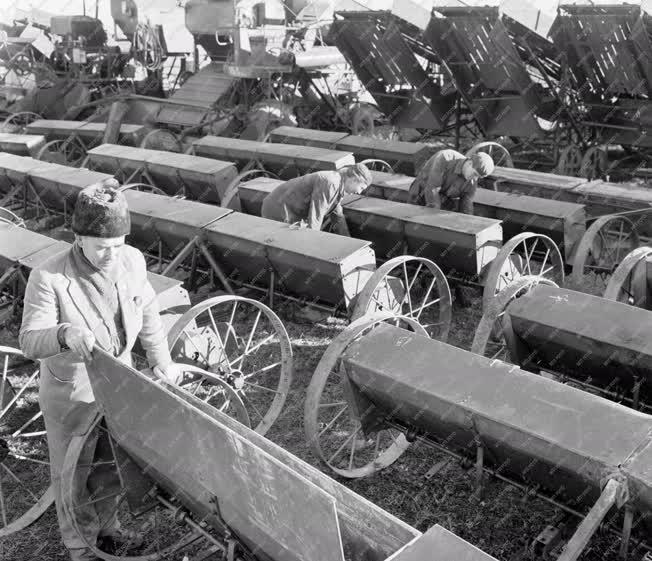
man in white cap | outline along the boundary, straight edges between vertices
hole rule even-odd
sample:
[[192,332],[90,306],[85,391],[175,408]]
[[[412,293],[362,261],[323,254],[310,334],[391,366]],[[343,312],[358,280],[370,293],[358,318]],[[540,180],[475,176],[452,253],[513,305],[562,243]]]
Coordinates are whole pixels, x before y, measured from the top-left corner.
[[410,186],[409,195],[409,203],[432,208],[460,212],[473,215],[473,202],[476,191],[478,179],[491,174],[494,169],[494,162],[488,154],[480,152],[468,157],[452,149],[446,149],[436,153],[425,163]]
[[326,218],[330,218],[333,231],[341,235],[350,236],[341,204],[344,194],[360,194],[372,183],[372,174],[364,164],[356,164],[337,171],[316,172],[292,179],[278,186],[262,202],[262,217],[291,224],[305,222],[309,229],[321,230]]
[[[73,561],[96,560],[95,554],[86,546],[100,540],[111,540],[116,544],[124,543],[125,537],[117,522],[115,498],[90,504],[81,495],[76,503],[81,505],[74,515],[83,528],[86,542],[75,532],[70,513],[62,508],[61,477],[65,453],[73,436],[86,433],[97,412],[86,366],[95,345],[114,355],[121,361],[129,364],[136,337],[140,339],[150,365],[158,375],[172,381],[177,381],[177,372],[169,353],[154,291],[148,280],[144,257],[138,250],[125,244],[125,237],[130,231],[130,216],[124,194],[111,187],[99,184],[80,191],[71,223],[76,239],[70,250],[51,258],[31,272],[25,294],[23,318],[20,334],[20,345],[26,357],[40,360],[40,377],[39,400],[44,417],[48,441],[51,475],[61,535]],[[109,496],[118,483],[112,478],[95,472],[89,477],[87,469],[76,472],[82,494],[89,488],[102,489],[102,496]],[[81,464],[92,463],[97,439],[95,435],[84,452]]]

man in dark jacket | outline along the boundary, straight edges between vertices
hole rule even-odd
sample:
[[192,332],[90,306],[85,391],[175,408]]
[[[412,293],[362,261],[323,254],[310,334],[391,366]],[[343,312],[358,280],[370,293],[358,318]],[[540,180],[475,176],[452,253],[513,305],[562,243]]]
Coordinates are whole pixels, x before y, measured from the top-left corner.
[[360,194],[372,183],[372,174],[364,164],[359,164],[336,171],[316,172],[292,179],[278,186],[262,202],[262,217],[284,222],[289,224],[305,222],[308,228],[321,231],[325,218],[330,217],[334,233],[349,236],[349,231],[343,213],[341,202],[345,194]]
[[480,152],[468,157],[452,149],[446,149],[436,153],[426,162],[417,175],[409,190],[409,203],[432,208],[459,212],[467,214],[473,214],[473,202],[477,186],[478,179],[492,173],[494,169],[494,162],[488,154]]

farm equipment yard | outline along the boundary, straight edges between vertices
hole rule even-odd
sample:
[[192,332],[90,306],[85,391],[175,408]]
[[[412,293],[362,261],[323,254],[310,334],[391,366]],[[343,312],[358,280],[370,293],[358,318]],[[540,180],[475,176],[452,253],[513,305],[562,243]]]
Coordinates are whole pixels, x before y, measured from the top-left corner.
[[20,5],[0,19],[0,560],[147,561],[652,561],[652,3],[561,3],[545,7],[536,1],[380,0],[185,0],[90,0],[75,7]]

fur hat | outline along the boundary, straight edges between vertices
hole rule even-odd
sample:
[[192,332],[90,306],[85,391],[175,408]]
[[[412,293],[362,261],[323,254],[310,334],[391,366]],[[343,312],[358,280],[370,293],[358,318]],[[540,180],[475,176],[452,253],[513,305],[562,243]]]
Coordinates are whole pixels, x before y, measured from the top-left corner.
[[367,166],[363,164],[357,164],[353,165],[347,166],[341,170],[343,173],[349,177],[354,177],[359,180],[363,182],[368,186],[372,184],[373,178],[371,173]]
[[126,199],[123,193],[109,185],[95,184],[81,190],[76,202],[72,220],[72,230],[76,235],[104,238],[114,238],[128,235],[131,229],[130,216]]
[[489,154],[482,152],[477,152],[470,157],[473,167],[480,175],[481,177],[485,177],[491,174],[494,170],[494,164],[493,160]]

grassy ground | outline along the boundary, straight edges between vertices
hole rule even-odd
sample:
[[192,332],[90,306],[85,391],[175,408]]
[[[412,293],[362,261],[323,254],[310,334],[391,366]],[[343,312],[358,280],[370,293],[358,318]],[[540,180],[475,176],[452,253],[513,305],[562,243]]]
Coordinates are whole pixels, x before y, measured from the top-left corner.
[[[560,518],[560,512],[542,500],[529,496],[513,487],[495,480],[488,481],[482,501],[476,498],[473,473],[456,461],[417,442],[396,462],[384,471],[369,478],[354,480],[339,479],[344,484],[423,532],[435,524],[440,524],[502,561],[518,559],[527,543],[549,524]],[[284,410],[268,434],[269,438],[298,456],[319,467],[320,463],[306,445],[302,424],[306,389],[316,365],[333,337],[346,326],[345,320],[323,317],[318,320],[301,320],[296,305],[280,305],[278,312],[286,325],[295,351],[295,370],[293,384]],[[68,558],[60,542],[54,512],[52,508],[41,519],[26,530],[0,541],[0,560],[44,559],[60,560]],[[469,349],[480,314],[480,301],[476,296],[469,308],[454,307],[454,323],[450,338],[452,344]],[[593,540],[582,559],[616,561],[618,542],[609,536],[600,536]],[[433,465],[439,466],[436,475],[430,479],[423,477]],[[15,339],[5,331],[0,342],[15,344]]]

